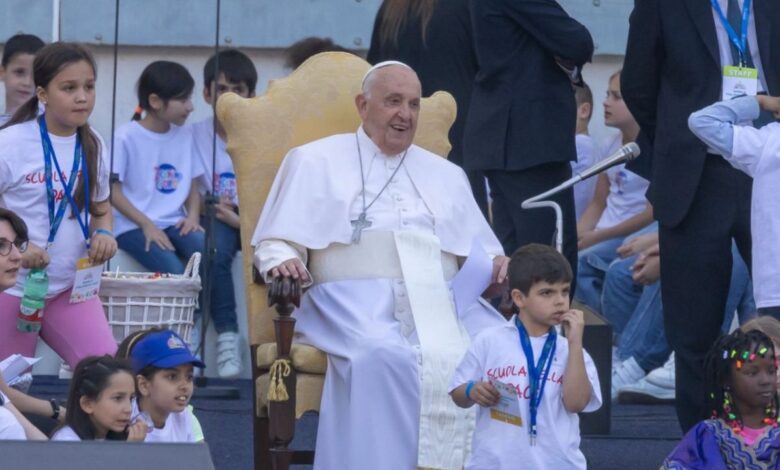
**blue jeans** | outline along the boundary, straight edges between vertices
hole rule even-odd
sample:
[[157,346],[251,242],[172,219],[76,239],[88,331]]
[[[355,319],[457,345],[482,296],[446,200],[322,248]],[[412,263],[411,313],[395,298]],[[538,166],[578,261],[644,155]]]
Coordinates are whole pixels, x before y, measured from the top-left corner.
[[[216,251],[212,266],[211,311],[211,318],[218,333],[238,331],[236,312],[236,306],[231,268],[232,262],[239,246],[238,231],[216,220],[213,227]],[[196,252],[205,253],[205,232],[192,232],[183,237],[173,225],[164,230],[174,247],[175,251],[164,250],[152,242],[148,253],[145,249],[145,238],[141,228],[132,230],[117,237],[118,247],[127,252],[150,271],[177,274],[183,273],[186,261]]]
[[579,252],[578,259],[576,290],[574,294],[574,298],[597,312],[602,312],[601,300],[605,276],[610,265],[617,257],[617,248],[621,246],[626,237],[618,237],[601,242]]
[[[633,281],[630,268],[637,258],[635,257],[614,261],[606,273],[602,306],[602,312],[613,326],[618,337],[618,356],[622,361],[632,356],[646,372],[663,365],[671,352],[664,331],[660,281],[648,286],[637,285]],[[749,277],[747,267],[733,244],[732,253],[734,259],[730,287],[726,304],[722,331],[727,333],[736,311],[741,325],[755,315],[755,305],[752,294],[752,284]]]

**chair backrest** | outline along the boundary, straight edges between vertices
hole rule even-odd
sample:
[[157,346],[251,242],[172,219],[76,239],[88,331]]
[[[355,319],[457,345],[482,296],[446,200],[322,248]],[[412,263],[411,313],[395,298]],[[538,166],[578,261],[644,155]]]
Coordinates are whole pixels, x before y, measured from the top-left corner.
[[[270,82],[267,92],[262,96],[246,99],[234,94],[227,94],[220,98],[217,105],[217,115],[227,134],[227,150],[233,162],[237,180],[240,205],[241,243],[243,254],[250,341],[252,345],[275,341],[272,320],[277,314],[267,307],[265,286],[255,283],[252,272],[253,256],[251,241],[260,213],[275,176],[283,158],[292,148],[331,135],[356,131],[361,122],[353,100],[360,92],[362,77],[371,65],[351,53],[327,52],[316,55],[305,62],[288,77]],[[445,92],[438,92],[422,101],[415,144],[445,157],[451,149],[447,135],[456,115],[456,105],[451,95]]]

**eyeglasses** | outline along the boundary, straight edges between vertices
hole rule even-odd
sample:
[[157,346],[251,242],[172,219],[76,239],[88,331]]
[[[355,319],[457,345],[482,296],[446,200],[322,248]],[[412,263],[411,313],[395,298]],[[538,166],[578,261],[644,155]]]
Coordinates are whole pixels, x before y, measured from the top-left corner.
[[22,240],[18,238],[15,240],[13,242],[5,238],[0,238],[0,255],[5,256],[9,255],[12,249],[12,246],[16,246],[20,253],[24,253],[27,249],[28,245],[28,240]]

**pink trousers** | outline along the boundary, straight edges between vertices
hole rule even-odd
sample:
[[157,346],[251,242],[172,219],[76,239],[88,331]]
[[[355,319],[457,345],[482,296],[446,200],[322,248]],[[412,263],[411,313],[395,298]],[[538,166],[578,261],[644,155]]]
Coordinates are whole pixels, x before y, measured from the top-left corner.
[[15,325],[20,306],[21,298],[0,292],[0,360],[15,353],[30,357],[34,356],[38,335],[73,368],[84,357],[94,355],[115,354],[117,347],[99,298],[94,298],[84,302],[72,304],[69,301],[71,291],[67,290],[46,301],[39,333],[28,333],[19,331]]

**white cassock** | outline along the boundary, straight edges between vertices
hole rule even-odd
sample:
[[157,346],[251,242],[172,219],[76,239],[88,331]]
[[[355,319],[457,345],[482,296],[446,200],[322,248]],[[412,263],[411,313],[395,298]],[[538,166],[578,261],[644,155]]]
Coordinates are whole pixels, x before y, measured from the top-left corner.
[[[385,156],[360,127],[356,134],[334,135],[291,150],[282,163],[260,217],[252,242],[259,271],[266,274],[281,262],[297,257],[307,264],[314,281],[296,312],[296,341],[317,347],[328,354],[328,365],[321,405],[315,457],[316,470],[405,470],[420,467],[461,469],[467,455],[473,423],[472,411],[456,408],[447,394],[448,383],[471,337],[483,328],[504,322],[504,318],[482,301],[475,298],[472,307],[456,312],[446,282],[458,271],[458,257],[466,257],[475,241],[490,255],[503,255],[503,250],[473,198],[466,176],[459,167],[417,146],[411,146],[397,174],[390,179],[401,162],[401,155]],[[365,177],[365,204],[370,204],[389,180],[387,187],[366,212],[372,225],[364,230],[359,243],[352,244],[353,222],[363,210],[360,157]]]

